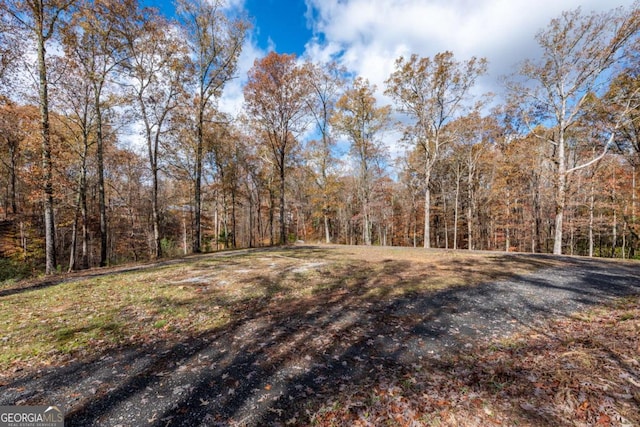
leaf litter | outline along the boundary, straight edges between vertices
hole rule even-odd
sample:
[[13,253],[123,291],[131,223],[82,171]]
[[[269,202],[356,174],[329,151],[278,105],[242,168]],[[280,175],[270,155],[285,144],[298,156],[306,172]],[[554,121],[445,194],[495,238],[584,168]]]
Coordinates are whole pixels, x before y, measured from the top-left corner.
[[[77,318],[64,316],[73,296],[75,311],[99,319],[110,313],[111,325],[101,320],[92,339],[71,348],[55,347],[18,356],[3,365],[13,369],[0,376],[0,388],[21,396],[22,403],[34,403],[67,393],[66,404],[74,408],[74,420],[90,421],[87,409],[108,401],[130,377],[147,378],[141,398],[180,409],[181,413],[160,419],[172,422],[179,416],[211,421],[211,425],[526,425],[640,425],[639,355],[640,307],[636,296],[577,315],[535,322],[520,330],[516,321],[494,321],[491,310],[472,316],[475,306],[488,304],[477,286],[547,269],[576,266],[546,258],[451,253],[352,248],[263,251],[224,259],[201,257],[177,266],[64,284],[57,289],[57,315],[50,318],[32,311],[20,324],[23,330],[57,334],[63,343],[77,338],[78,332],[63,333]],[[87,369],[87,382],[72,382],[56,391],[17,389],[21,378],[35,371],[40,378],[77,363]],[[11,337],[0,345],[18,355]],[[19,293],[1,302],[23,304]],[[140,352],[132,365],[123,354]],[[529,302],[539,297],[534,288],[527,296]],[[213,285],[222,279],[228,284],[223,289]],[[148,412],[145,419],[158,419],[159,414]],[[44,287],[42,298],[51,298]],[[17,336],[15,328],[6,336]],[[73,293],[61,296],[60,289]]]

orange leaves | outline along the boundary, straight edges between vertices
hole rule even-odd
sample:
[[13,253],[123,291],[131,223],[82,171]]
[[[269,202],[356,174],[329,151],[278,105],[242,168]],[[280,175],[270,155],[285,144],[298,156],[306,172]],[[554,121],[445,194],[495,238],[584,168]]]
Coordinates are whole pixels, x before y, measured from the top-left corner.
[[248,81],[244,88],[245,104],[250,115],[258,125],[269,137],[270,142],[277,149],[284,152],[287,144],[291,141],[289,133],[295,134],[304,129],[306,123],[302,120],[307,111],[308,99],[310,93],[309,74],[305,67],[297,65],[295,55],[279,54],[272,52],[260,60],[256,60],[248,75]]

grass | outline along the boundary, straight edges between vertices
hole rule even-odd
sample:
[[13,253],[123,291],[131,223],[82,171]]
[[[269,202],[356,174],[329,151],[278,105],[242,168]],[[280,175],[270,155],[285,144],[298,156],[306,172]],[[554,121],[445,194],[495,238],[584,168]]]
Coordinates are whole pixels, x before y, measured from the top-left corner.
[[[101,271],[24,282],[0,282],[0,384],[10,382],[10,377],[48,367],[62,366],[73,360],[96,360],[108,352],[129,347],[170,345],[229,329],[242,319],[268,320],[274,312],[281,318],[317,310],[317,328],[307,332],[298,324],[293,325],[289,343],[279,341],[276,347],[265,346],[264,355],[284,363],[301,345],[307,350],[324,345],[322,333],[328,334],[327,343],[348,344],[348,338],[358,339],[349,322],[355,308],[365,307],[373,301],[391,301],[457,287],[470,287],[541,269],[569,265],[566,259],[510,254],[475,253],[399,248],[321,246],[243,251],[227,254],[195,256],[139,268]],[[633,384],[640,365],[638,337],[640,333],[640,301],[636,297],[619,300],[617,305],[599,308],[570,319],[548,322],[545,335],[514,335],[475,346],[471,352],[429,363],[379,370],[374,361],[365,381],[343,383],[328,399],[310,398],[305,403],[311,425],[422,425],[565,425],[594,425],[617,425],[614,418],[640,422],[634,411],[640,407],[640,389]],[[324,325],[321,312],[346,306],[345,314]],[[598,411],[603,396],[623,403],[615,407],[616,413]],[[412,318],[380,318],[381,322],[412,328]],[[278,337],[279,329],[270,329]],[[314,319],[312,315],[297,318]]]
[[323,249],[314,248],[286,249],[249,252],[229,257],[204,256],[188,258],[181,262],[154,266],[137,271],[108,273],[98,276],[71,280],[52,285],[30,282],[20,285],[10,281],[0,284],[0,291],[9,292],[0,299],[0,367],[2,371],[21,366],[44,366],[71,357],[89,357],[106,349],[129,345],[141,345],[156,340],[177,340],[221,327],[234,319],[234,315],[252,305],[270,303],[276,304],[305,299],[332,292],[348,292],[362,298],[392,298],[409,293],[426,292],[454,286],[467,286],[551,265],[558,262],[522,257],[392,248],[332,247]]

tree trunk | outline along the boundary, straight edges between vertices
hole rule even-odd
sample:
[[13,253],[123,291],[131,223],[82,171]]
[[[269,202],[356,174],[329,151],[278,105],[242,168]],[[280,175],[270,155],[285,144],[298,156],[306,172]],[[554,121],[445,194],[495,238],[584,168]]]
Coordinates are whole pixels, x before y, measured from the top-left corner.
[[13,215],[17,215],[17,189],[16,185],[17,181],[16,171],[17,167],[17,144],[9,143],[10,157],[10,199],[11,211]]
[[566,193],[567,177],[565,157],[565,150],[564,139],[561,135],[557,147],[557,157],[558,166],[557,175],[556,204],[555,227],[553,255],[562,255],[563,225],[564,212],[566,203]]
[[425,181],[425,198],[424,209],[425,213],[424,224],[424,248],[431,248],[430,237],[430,209],[431,205],[430,194],[430,175],[429,171],[426,171]]
[[188,245],[187,230],[186,215],[183,209],[183,215],[182,222],[183,222],[182,226],[183,230],[183,254],[187,256],[188,250]]
[[269,224],[270,242],[270,246],[273,246],[275,242],[274,229],[274,216],[275,198],[273,189],[269,187]]
[[231,220],[232,224],[231,239],[231,243],[233,248],[236,248],[237,245],[236,236],[236,191],[237,190],[233,189],[231,194],[232,198],[232,205],[231,207],[232,211]]
[[323,216],[325,240],[326,244],[331,244],[331,240],[329,224],[329,219],[328,215],[329,209],[328,196],[326,193],[326,173],[324,177],[325,192],[324,196]]
[[631,258],[634,254],[635,249],[634,240],[634,235],[635,227],[637,223],[636,214],[636,167],[634,164],[632,172],[632,192],[631,215],[631,219],[630,230],[631,232],[629,246],[630,253],[629,258]]
[[616,258],[616,254],[617,240],[618,236],[617,235],[617,213],[615,209],[614,208],[613,214],[612,235],[612,243],[611,256],[612,258]]
[[[458,245],[457,243],[458,239],[458,227],[459,205],[460,183],[460,171],[458,166],[456,177],[456,188],[454,202],[454,234],[453,249],[457,251]],[[467,221],[469,224],[469,216]]]
[[100,102],[100,91],[96,90],[95,99],[96,121],[96,132],[98,180],[98,189],[100,225],[100,261],[99,265],[103,267],[107,265],[108,257],[108,232],[106,208],[105,186],[104,169],[104,148],[102,118]]
[[253,209],[254,204],[253,195],[250,187],[249,189],[249,184],[247,184],[248,206],[249,227],[248,234],[249,234],[248,239],[248,247],[253,248],[255,244],[254,241],[254,221],[255,223]]
[[[447,216],[447,200],[444,185],[441,185],[442,197],[443,210],[444,226],[445,249],[449,249],[449,234]],[[456,223],[455,212],[454,208],[454,224]],[[454,232],[454,246],[456,237],[455,230]],[[454,248],[455,250],[455,245]]]
[[193,242],[193,253],[201,253],[201,193],[202,171],[203,145],[203,113],[202,108],[199,113],[197,128],[196,155],[195,164],[194,200],[194,217]]
[[369,201],[367,196],[365,195],[363,202],[363,241],[366,246],[371,246],[372,242],[371,235],[371,227],[369,215]]
[[56,255],[55,232],[53,189],[53,169],[51,155],[48,92],[47,70],[45,58],[46,53],[43,23],[41,19],[36,19],[38,27],[37,32],[38,39],[37,48],[39,83],[39,98],[41,122],[42,166],[43,170],[44,192],[43,206],[44,210],[45,244],[45,274],[50,275],[56,271]]
[[474,202],[475,204],[473,188],[474,170],[470,162],[469,168],[469,172],[467,178],[467,189],[468,195],[467,218],[468,250],[474,250],[473,227],[473,220]]
[[593,212],[595,208],[595,193],[594,184],[593,182],[594,178],[592,175],[591,180],[591,185],[589,189],[589,257],[592,258],[593,256]]
[[76,268],[77,248],[78,222],[79,222],[78,218],[80,209],[80,197],[78,193],[76,205],[74,213],[74,217],[72,225],[71,238],[70,248],[69,263],[67,272],[72,272]]
[[83,173],[84,177],[81,187],[85,189],[80,192],[80,197],[81,201],[80,206],[82,222],[82,248],[80,264],[81,269],[89,269],[89,224],[87,203],[86,180],[86,169]]
[[280,219],[280,244],[284,246],[287,242],[286,230],[285,213],[285,187],[286,189],[285,180],[285,153],[283,149],[280,156],[280,193],[279,197],[280,211],[279,215]]
[[154,257],[158,258],[162,257],[162,248],[160,234],[160,221],[158,199],[158,170],[156,158],[157,153],[153,159],[151,167],[152,171],[152,219],[153,225],[154,247]]

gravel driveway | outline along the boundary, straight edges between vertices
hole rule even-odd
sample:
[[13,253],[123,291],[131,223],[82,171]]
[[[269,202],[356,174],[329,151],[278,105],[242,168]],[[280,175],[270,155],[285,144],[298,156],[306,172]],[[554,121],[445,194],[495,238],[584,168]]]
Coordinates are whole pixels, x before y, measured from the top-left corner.
[[76,362],[64,367],[31,373],[0,387],[0,405],[27,403],[57,404],[67,409],[66,426],[173,426],[282,425],[303,423],[307,401],[338,393],[343,382],[357,383],[373,371],[437,359],[453,352],[473,352],[478,342],[499,339],[514,331],[544,334],[543,320],[572,314],[624,296],[640,294],[640,264],[569,258],[567,268],[549,268],[503,281],[378,302],[371,300],[367,303],[336,295],[314,306],[290,304],[277,311],[238,313],[237,320],[224,330],[188,340],[171,347],[152,346],[115,352],[92,361]]

